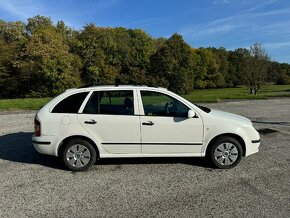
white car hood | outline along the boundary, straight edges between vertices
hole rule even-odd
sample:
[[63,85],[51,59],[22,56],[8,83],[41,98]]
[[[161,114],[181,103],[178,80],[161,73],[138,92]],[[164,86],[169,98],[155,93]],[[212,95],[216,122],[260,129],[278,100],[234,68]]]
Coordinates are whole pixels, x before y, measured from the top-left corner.
[[224,119],[229,120],[234,122],[238,122],[242,124],[243,125],[252,125],[252,123],[248,118],[235,114],[226,112],[213,109],[211,109],[210,115],[215,117]]

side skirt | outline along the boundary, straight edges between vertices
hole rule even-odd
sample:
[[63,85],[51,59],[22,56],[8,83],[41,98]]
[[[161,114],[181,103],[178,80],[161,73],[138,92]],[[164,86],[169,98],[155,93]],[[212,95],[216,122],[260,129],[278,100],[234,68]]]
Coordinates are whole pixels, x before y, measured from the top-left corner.
[[199,153],[180,153],[178,154],[100,154],[100,158],[136,158],[141,157],[139,158],[146,157],[202,157],[206,155]]

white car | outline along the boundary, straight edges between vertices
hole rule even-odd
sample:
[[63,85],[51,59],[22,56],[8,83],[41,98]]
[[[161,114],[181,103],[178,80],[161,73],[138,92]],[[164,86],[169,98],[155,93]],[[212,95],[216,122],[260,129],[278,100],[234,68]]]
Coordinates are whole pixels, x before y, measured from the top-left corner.
[[60,157],[66,166],[72,171],[83,171],[92,166],[98,158],[147,157],[208,157],[216,167],[226,169],[236,166],[242,158],[258,152],[260,141],[259,133],[254,128],[251,121],[244,117],[196,105],[177,95],[163,88],[159,88],[143,86],[125,86],[98,86],[75,89],[70,89],[52,100],[39,110],[35,117],[35,133],[32,139],[33,144],[36,150],[41,153]]

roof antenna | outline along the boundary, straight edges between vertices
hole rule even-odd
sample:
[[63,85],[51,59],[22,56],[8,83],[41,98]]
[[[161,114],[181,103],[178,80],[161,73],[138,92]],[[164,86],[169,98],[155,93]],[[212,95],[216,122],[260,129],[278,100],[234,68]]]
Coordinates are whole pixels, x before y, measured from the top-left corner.
[[116,78],[115,81],[115,86],[119,86],[121,84],[121,80],[118,78]]

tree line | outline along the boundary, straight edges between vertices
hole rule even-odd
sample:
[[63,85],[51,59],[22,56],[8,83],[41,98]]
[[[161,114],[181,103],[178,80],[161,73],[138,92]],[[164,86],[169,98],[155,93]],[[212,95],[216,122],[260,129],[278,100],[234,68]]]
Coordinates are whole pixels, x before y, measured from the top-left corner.
[[290,84],[290,64],[272,62],[261,44],[255,43],[250,49],[240,48],[233,51],[228,51],[224,48],[193,48],[187,44],[179,34],[174,34],[169,38],[153,38],[141,29],[98,27],[93,24],[85,25],[82,30],[75,30],[69,27],[62,21],[55,23],[48,17],[38,15],[27,20],[27,22],[18,21],[14,22],[7,22],[0,19],[0,98],[39,97],[55,96],[68,88],[74,87],[93,82],[97,82],[101,84],[127,84],[158,86],[166,87],[175,92],[182,94],[187,93],[194,89],[233,87],[241,85],[248,85],[251,93],[256,93],[264,83],[279,84]]

